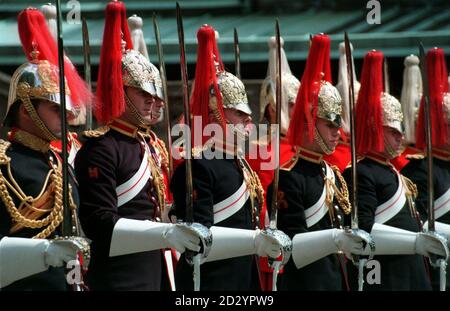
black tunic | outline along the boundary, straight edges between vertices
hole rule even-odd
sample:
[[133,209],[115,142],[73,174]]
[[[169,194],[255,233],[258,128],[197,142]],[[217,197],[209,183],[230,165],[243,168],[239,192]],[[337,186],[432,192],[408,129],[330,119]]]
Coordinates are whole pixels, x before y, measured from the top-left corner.
[[[390,199],[395,193],[398,188],[398,178],[392,167],[373,160],[369,158],[365,158],[357,163],[358,189],[358,209],[359,227],[367,232],[371,232],[375,219],[376,208]],[[430,290],[430,283],[425,268],[424,256],[416,255],[380,255],[373,258],[379,261],[381,268],[381,275],[380,284],[364,284],[364,290]],[[420,232],[420,225],[416,215],[412,213],[407,201],[402,209],[393,217],[383,224],[390,226],[414,232]],[[353,265],[349,265],[350,280],[354,281],[352,287],[356,290],[357,273]],[[348,169],[343,173],[350,187],[351,179],[351,170]],[[370,271],[365,271],[365,275]]]
[[[410,159],[410,161],[402,170],[402,174],[409,178],[417,185],[418,191],[418,196],[416,200],[416,206],[420,213],[423,222],[427,221],[428,216],[427,203],[428,199],[427,180],[427,158],[423,159]],[[434,196],[434,200],[435,200],[442,196],[450,187],[450,161],[445,161],[437,158],[433,158],[433,174]],[[432,268],[431,278],[432,284],[434,289],[439,289],[439,268]],[[448,212],[435,220],[446,224],[450,224],[450,213]],[[450,276],[447,271],[447,288],[450,288]]]
[[[10,147],[6,150],[6,155],[12,159],[10,163],[12,175],[25,194],[35,198],[41,191],[50,168],[49,157],[53,157],[53,163],[58,163],[55,156],[52,152],[44,153],[33,150],[19,143],[12,142]],[[64,268],[54,268],[50,267],[47,271],[33,275],[17,281],[2,289],[3,290],[15,290],[19,291],[36,290],[68,290],[64,270]],[[36,229],[24,228],[10,235],[10,229],[14,225],[12,219],[5,206],[2,199],[0,201],[0,239],[6,236],[11,237],[30,238],[39,233],[42,229]],[[78,195],[76,187],[71,177],[70,181],[72,186],[72,196],[76,204],[78,203]],[[19,201],[15,195],[9,189],[9,192],[14,201],[15,205],[18,206]],[[56,234],[60,234],[60,227],[48,238],[53,238]],[[6,166],[2,166],[2,173],[7,178]],[[45,213],[43,217],[48,216]]]
[[133,199],[121,206],[117,207],[116,187],[127,181],[138,171],[144,154],[142,146],[138,139],[123,134],[111,129],[105,134],[97,138],[91,138],[86,142],[78,153],[75,162],[76,174],[79,182],[80,204],[80,219],[82,227],[87,237],[92,240],[91,249],[91,259],[87,276],[87,281],[90,288],[94,290],[159,290],[161,281],[161,255],[159,250],[109,257],[110,245],[114,226],[120,218],[125,218],[139,220],[153,220],[156,215],[154,190],[149,180],[144,187]]
[[[278,229],[284,232],[292,239],[296,234],[329,229],[334,228],[328,214],[308,229],[305,214],[305,210],[312,206],[319,200],[324,188],[324,179],[325,169],[324,164],[319,164],[308,161],[304,159],[300,159],[290,171],[280,169],[279,187],[278,191],[283,193],[284,197],[279,200],[285,200],[287,204],[281,203],[278,215]],[[284,270],[283,274],[279,276],[279,282],[278,286],[279,290],[342,290],[344,287],[340,259],[338,256],[333,254],[318,260],[304,267],[297,269],[293,261],[289,261]],[[269,206],[272,199],[272,185],[268,188],[267,201]]]
[[[253,219],[250,200],[238,211],[227,219],[214,224],[213,205],[231,196],[242,185],[243,179],[242,171],[236,159],[209,159],[193,159],[192,164],[193,185],[195,194],[193,204],[194,214],[194,220],[208,227],[217,226],[251,230],[255,229],[256,225]],[[243,256],[229,259],[208,262],[201,265],[201,291],[222,290],[257,290],[259,287],[255,256]],[[176,215],[178,219],[185,219],[186,206],[185,163],[181,163],[175,171],[171,183],[171,188],[176,208]],[[179,260],[176,271],[176,284],[177,290],[193,290],[193,269],[187,263],[183,255]]]

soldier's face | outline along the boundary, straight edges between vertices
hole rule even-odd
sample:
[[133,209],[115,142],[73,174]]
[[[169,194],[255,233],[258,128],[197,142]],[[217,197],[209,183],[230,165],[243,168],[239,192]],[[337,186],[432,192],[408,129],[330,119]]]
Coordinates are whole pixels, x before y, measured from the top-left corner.
[[317,118],[316,125],[317,129],[322,137],[324,141],[327,145],[329,149],[334,150],[336,147],[339,141],[340,134],[339,130],[340,128],[336,126],[333,122],[321,118]]
[[252,120],[251,116],[239,110],[227,108],[224,111],[225,119],[226,119],[228,123],[235,125],[239,125],[243,126],[244,130],[245,130],[247,135],[249,135],[251,130]]
[[401,151],[403,136],[404,135],[397,130],[391,127],[384,126],[383,129],[384,139],[384,143],[388,145],[386,147],[385,145],[385,153],[389,154],[388,150],[386,150],[388,148],[389,148],[396,153],[399,154]]
[[36,111],[44,123],[47,127],[57,138],[61,138],[61,122],[60,109],[60,105],[46,100],[41,100],[37,106]]
[[142,118],[146,121],[151,125],[157,123],[161,115],[164,104],[160,99],[151,95],[143,90],[132,87],[127,87],[126,92],[129,98]]

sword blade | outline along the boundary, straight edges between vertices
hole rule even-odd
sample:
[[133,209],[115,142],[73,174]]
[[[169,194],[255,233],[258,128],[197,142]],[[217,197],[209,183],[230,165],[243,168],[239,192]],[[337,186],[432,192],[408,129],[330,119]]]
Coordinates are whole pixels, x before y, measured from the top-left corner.
[[347,75],[349,91],[349,107],[350,129],[351,161],[352,189],[352,201],[351,224],[351,229],[358,229],[358,215],[357,180],[357,173],[356,166],[357,162],[356,153],[356,137],[355,132],[356,128],[355,121],[355,101],[353,71],[352,53],[351,49],[350,42],[347,32],[345,32],[344,37],[346,58],[347,68]]
[[425,123],[426,148],[427,160],[427,191],[428,189],[427,198],[428,224],[428,231],[435,231],[435,224],[434,201],[434,188],[432,176],[433,176],[432,153],[432,144],[431,125],[431,121],[429,93],[429,88],[427,70],[426,58],[424,48],[422,42],[419,43],[420,67],[422,76],[423,92],[424,103]]
[[[180,51],[180,62],[182,82],[182,88],[184,112],[184,122],[188,129],[191,129],[191,121],[189,101],[188,79],[185,52],[184,33],[181,9],[177,1],[176,8],[176,14],[178,35]],[[186,220],[189,224],[193,222],[193,194],[192,171],[192,165],[191,156],[192,152],[191,139],[191,135],[186,135],[185,149],[186,147],[186,156],[185,160],[186,166]]]
[[[92,90],[91,73],[90,50],[89,35],[87,23],[85,18],[83,16],[82,23],[83,52],[84,68],[84,77],[90,91]],[[92,130],[92,107],[91,103],[87,103],[86,108],[86,130]]]
[[280,165],[279,161],[280,157],[280,132],[281,114],[282,92],[282,85],[281,58],[281,43],[279,22],[277,18],[275,26],[276,48],[276,125],[277,129],[275,135],[275,144],[274,148],[275,164],[276,166],[274,172],[273,189],[271,206],[270,229],[277,229],[278,204],[278,197],[277,197],[279,185],[279,177]]
[[153,23],[156,42],[158,59],[159,59],[159,67],[162,83],[163,88],[165,105],[166,117],[166,128],[168,148],[169,164],[169,170],[168,174],[169,180],[173,173],[172,143],[171,133],[170,114],[169,100],[168,95],[166,70],[165,66],[163,50],[160,35],[159,25],[156,14],[154,12],[153,17]]
[[241,79],[240,60],[240,51],[239,44],[238,33],[236,28],[234,28],[234,44],[235,62],[235,74],[237,78]]

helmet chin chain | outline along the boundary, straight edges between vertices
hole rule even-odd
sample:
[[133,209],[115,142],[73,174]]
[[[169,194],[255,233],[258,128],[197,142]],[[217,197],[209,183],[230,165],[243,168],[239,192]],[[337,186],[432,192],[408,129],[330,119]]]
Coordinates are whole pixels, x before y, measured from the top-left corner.
[[398,156],[399,154],[398,152],[394,150],[389,142],[385,139],[384,138],[384,142],[385,150],[389,156],[390,158],[394,158]]
[[47,141],[54,141],[58,140],[58,139],[54,133],[48,128],[39,115],[29,99],[28,97],[27,99],[23,100],[24,106],[30,117],[35,125],[41,132],[41,133]]
[[[132,102],[129,98],[127,94],[125,92],[125,95],[126,103],[133,117],[137,122],[136,126],[146,128],[150,126],[150,122],[144,119],[143,117],[138,111]],[[151,113],[151,118],[152,116],[152,111]]]
[[319,146],[323,152],[327,155],[329,155],[333,153],[335,149],[331,149],[325,142],[323,138],[315,126],[314,128],[314,140]]

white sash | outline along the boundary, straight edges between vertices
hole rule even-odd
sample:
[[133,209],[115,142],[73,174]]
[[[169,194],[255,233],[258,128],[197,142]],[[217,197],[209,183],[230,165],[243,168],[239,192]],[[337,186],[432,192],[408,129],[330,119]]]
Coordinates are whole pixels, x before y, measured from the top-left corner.
[[378,223],[383,224],[392,218],[405,206],[406,200],[405,188],[402,181],[400,174],[396,172],[398,179],[398,188],[393,196],[387,201],[381,205],[376,208],[375,215],[375,222]]
[[450,211],[450,187],[446,192],[437,199],[436,199],[434,203],[435,217],[437,219],[444,215],[448,212]]
[[127,181],[116,188],[116,192],[118,201],[117,203],[118,207],[123,205],[133,199],[144,187],[148,181],[151,177],[150,167],[148,158],[149,154],[148,146],[145,143],[145,152],[140,166],[137,172]]
[[[304,211],[306,219],[307,227],[311,227],[320,221],[328,212],[328,207],[326,203],[326,196],[327,192],[326,181],[325,181],[323,190],[321,195],[319,199],[315,204],[308,208]],[[326,178],[332,180],[330,181],[335,182],[335,178],[334,173],[327,163],[326,166]]]
[[233,194],[229,197],[213,206],[214,218],[214,225],[230,217],[242,208],[245,204],[248,199],[250,194],[248,190],[247,191],[247,187],[245,179],[242,184],[238,190]]
[[75,161],[76,155],[79,150],[76,146],[75,148],[75,143],[72,143],[71,146],[70,151],[68,157],[68,162],[70,166],[74,168]]

